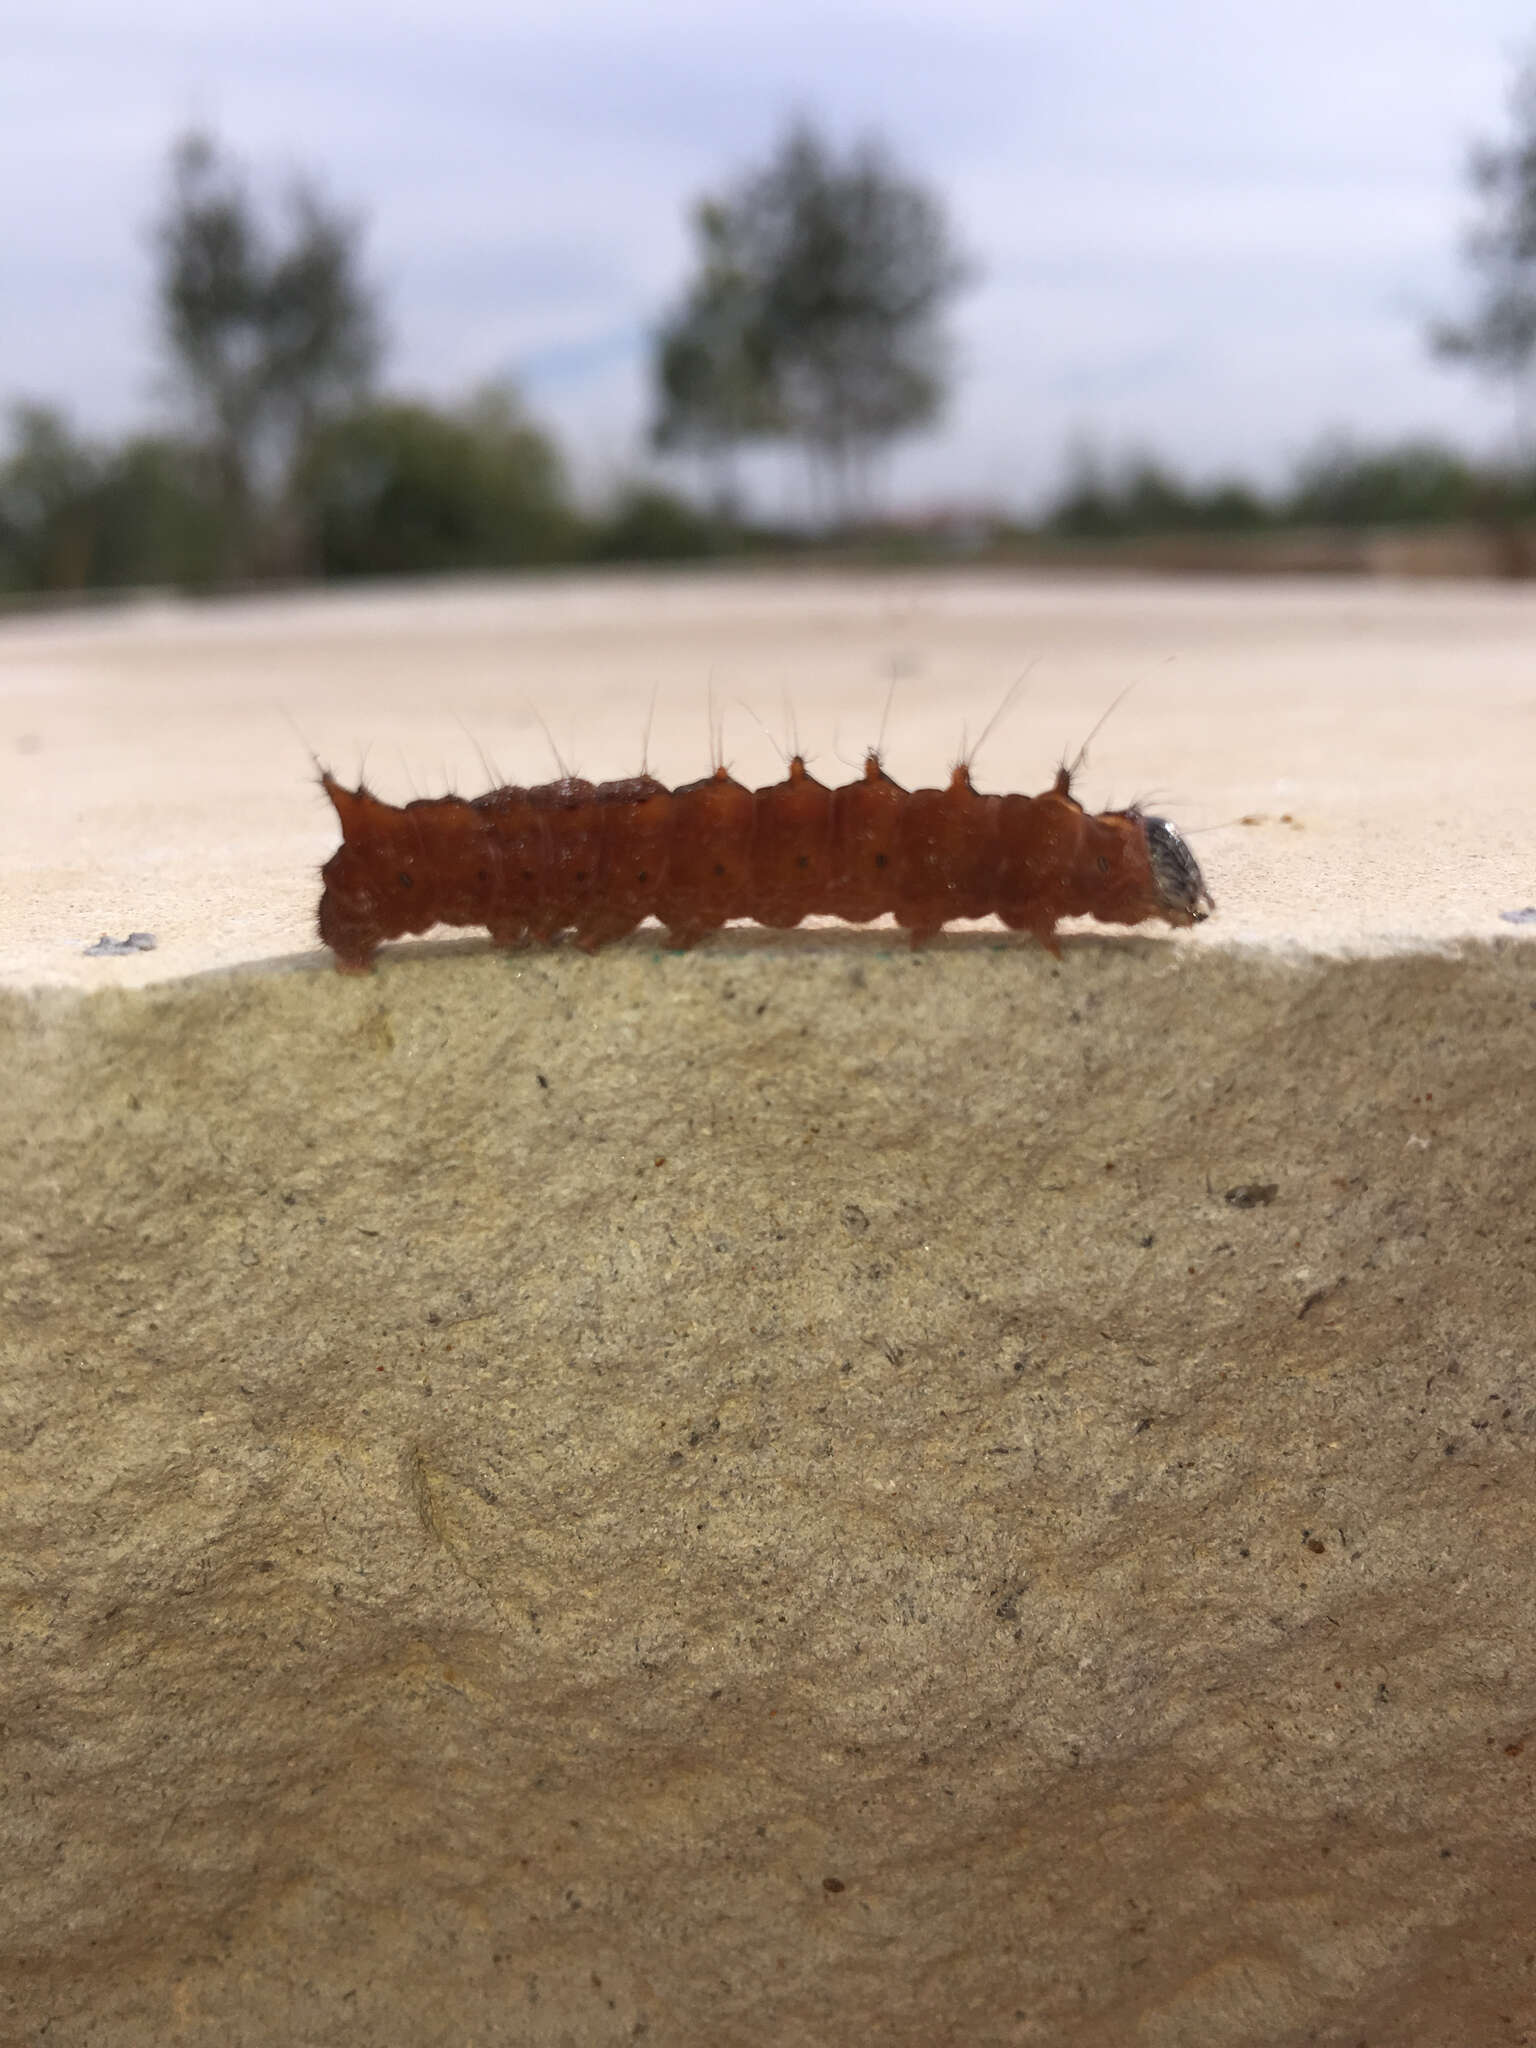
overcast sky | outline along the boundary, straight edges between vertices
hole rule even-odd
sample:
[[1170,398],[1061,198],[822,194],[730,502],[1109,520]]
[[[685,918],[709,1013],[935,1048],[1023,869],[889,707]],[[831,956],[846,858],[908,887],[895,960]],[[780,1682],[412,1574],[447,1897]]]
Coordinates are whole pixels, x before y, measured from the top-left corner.
[[902,448],[892,482],[901,503],[1037,501],[1074,438],[1153,449],[1200,476],[1238,468],[1271,480],[1330,429],[1373,439],[1431,430],[1488,446],[1509,405],[1425,356],[1424,321],[1458,304],[1468,145],[1502,130],[1514,60],[1536,43],[1532,0],[798,0],[432,0],[4,0],[0,69],[0,394],[59,401],[90,427],[116,430],[159,406],[146,231],[162,195],[169,140],[192,122],[209,126],[271,188],[300,168],[368,220],[367,261],[389,313],[391,385],[442,396],[511,373],[591,481],[623,473],[642,457],[648,334],[689,273],[688,204],[765,156],[795,112],[811,114],[839,143],[876,130],[905,167],[941,192],[980,279],[954,310],[957,394],[942,428]]

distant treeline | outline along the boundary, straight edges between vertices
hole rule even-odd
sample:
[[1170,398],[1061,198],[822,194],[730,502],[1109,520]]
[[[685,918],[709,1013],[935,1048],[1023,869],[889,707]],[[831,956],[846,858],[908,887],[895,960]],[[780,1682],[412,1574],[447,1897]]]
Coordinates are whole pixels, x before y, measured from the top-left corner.
[[1416,439],[1372,450],[1337,440],[1302,461],[1288,485],[1268,493],[1244,481],[1229,479],[1205,486],[1193,484],[1156,459],[1140,456],[1107,467],[1091,457],[1078,457],[1037,530],[1061,538],[1104,540],[1173,533],[1238,534],[1306,528],[1352,529],[1505,524],[1536,518],[1536,465],[1519,469],[1482,467],[1452,449],[1430,440]]
[[[328,423],[312,439],[285,495],[280,546],[250,580],[308,580],[495,570],[548,564],[699,557],[728,544],[721,526],[680,496],[642,482],[626,487],[596,516],[577,509],[552,437],[528,420],[507,391],[493,388],[454,408],[397,398],[371,399]],[[22,405],[12,412],[8,442],[0,454],[0,593],[63,593],[99,588],[159,586],[195,591],[228,586],[227,497],[205,447],[172,434],[140,433],[115,443],[83,437],[54,409]]]
[[[657,562],[731,554],[838,549],[859,537],[846,529],[811,538],[733,521],[651,482],[634,482],[597,513],[578,507],[554,439],[529,419],[507,389],[493,387],[454,407],[398,398],[369,398],[315,434],[285,496],[280,555],[255,580],[332,580],[598,563]],[[227,587],[226,499],[204,446],[171,434],[140,433],[115,443],[81,437],[54,409],[16,407],[0,460],[0,593],[66,593],[137,586],[196,591]],[[1083,542],[1176,534],[1235,535],[1292,530],[1516,525],[1536,518],[1536,469],[1491,471],[1440,445],[1417,441],[1373,451],[1339,444],[1306,460],[1287,487],[1268,493],[1241,481],[1197,485],[1152,458],[1107,465],[1079,457],[1039,518],[972,521],[979,548],[1031,535]],[[913,522],[918,543],[932,522]]]
[[[1148,455],[1104,462],[1081,450],[1036,518],[971,507],[902,520],[875,518],[870,480],[876,455],[938,417],[953,369],[940,315],[970,274],[937,196],[905,175],[875,141],[841,154],[804,122],[792,124],[772,157],[695,207],[697,274],[653,338],[654,449],[695,463],[722,508],[737,505],[736,458],[759,446],[801,449],[820,516],[814,531],[770,530],[639,477],[595,510],[577,501],[560,448],[503,383],[451,405],[392,393],[381,380],[387,322],[362,262],[362,224],[301,178],[278,203],[259,194],[213,136],[193,131],[174,144],[154,235],[153,303],[173,426],[112,441],[82,435],[57,407],[18,403],[0,434],[0,599],[129,587],[211,591],[307,581],[789,552],[893,562],[965,556],[1023,560],[1127,558],[1170,558],[1169,535],[1197,537],[1196,556],[1219,568],[1294,558],[1286,533],[1417,528],[1480,529],[1478,561],[1492,548],[1504,573],[1530,573],[1525,527],[1536,524],[1536,465],[1493,469],[1428,440],[1364,450],[1340,441],[1303,462],[1288,486],[1267,492],[1241,480],[1202,486]],[[1437,330],[1436,348],[1514,372],[1497,347],[1536,349],[1536,286],[1522,299],[1500,272],[1481,327]],[[1321,551],[1333,567],[1363,551],[1336,544]]]

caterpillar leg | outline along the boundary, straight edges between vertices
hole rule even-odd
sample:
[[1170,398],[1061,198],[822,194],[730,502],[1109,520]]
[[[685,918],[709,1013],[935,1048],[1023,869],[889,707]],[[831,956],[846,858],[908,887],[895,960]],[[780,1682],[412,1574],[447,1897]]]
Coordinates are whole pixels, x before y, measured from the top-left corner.
[[573,933],[573,944],[585,953],[592,954],[602,947],[627,936],[637,929],[641,919],[625,915],[605,919],[596,917]]
[[381,936],[368,924],[348,917],[336,895],[329,887],[322,894],[318,914],[318,930],[321,941],[332,950],[337,971],[346,974],[364,974],[371,971]]

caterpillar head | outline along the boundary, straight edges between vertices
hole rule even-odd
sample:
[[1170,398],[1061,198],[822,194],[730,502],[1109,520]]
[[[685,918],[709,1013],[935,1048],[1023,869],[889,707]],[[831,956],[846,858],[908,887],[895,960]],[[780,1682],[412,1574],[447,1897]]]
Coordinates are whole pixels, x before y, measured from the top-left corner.
[[1191,925],[1204,921],[1215,907],[1196,859],[1186,840],[1170,820],[1146,815],[1143,819],[1148,857],[1162,915],[1171,925]]

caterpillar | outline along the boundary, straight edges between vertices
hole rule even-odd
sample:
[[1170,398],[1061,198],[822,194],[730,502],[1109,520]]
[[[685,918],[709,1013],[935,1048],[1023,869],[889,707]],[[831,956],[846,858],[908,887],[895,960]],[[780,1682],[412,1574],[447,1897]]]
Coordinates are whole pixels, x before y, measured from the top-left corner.
[[962,762],[944,787],[907,791],[886,774],[872,749],[860,780],[830,788],[812,777],[797,752],[782,782],[754,791],[734,781],[722,765],[706,778],[671,790],[648,774],[596,785],[570,776],[538,787],[499,787],[471,800],[453,794],[395,806],[322,770],[320,783],[338,814],[343,843],[323,868],[318,931],[342,972],[366,972],[381,942],[445,925],[485,927],[500,948],[549,943],[566,932],[588,952],[624,936],[652,917],[666,927],[668,946],[684,949],[734,918],[784,930],[819,915],[863,925],[890,913],[918,947],[952,920],[994,916],[1010,929],[1028,932],[1059,958],[1058,923],[1076,915],[1127,926],[1158,918],[1177,928],[1201,922],[1215,909],[1197,861],[1175,825],[1134,808],[1090,815],[1071,793],[1073,770],[1063,765],[1049,790],[1037,796],[979,793]]

